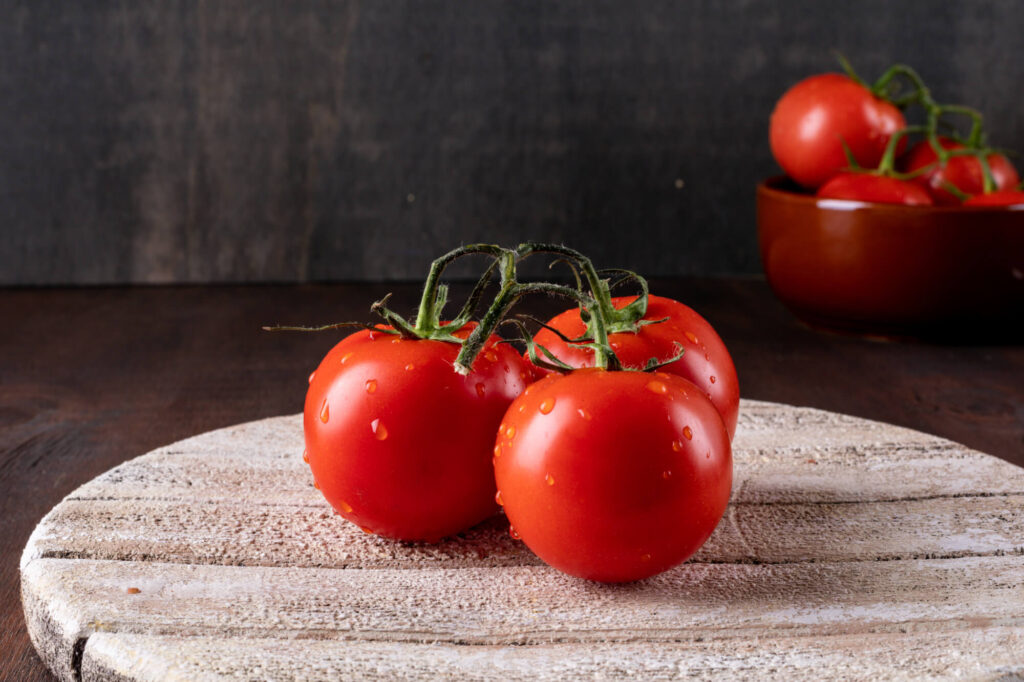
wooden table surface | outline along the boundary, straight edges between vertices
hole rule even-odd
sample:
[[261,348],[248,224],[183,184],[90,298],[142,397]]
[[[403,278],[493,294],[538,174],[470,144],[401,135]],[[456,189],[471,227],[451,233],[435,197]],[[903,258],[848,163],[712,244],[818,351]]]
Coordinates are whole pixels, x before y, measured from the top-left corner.
[[[308,373],[338,335],[267,334],[258,330],[264,323],[319,323],[364,317],[370,302],[393,290],[398,308],[413,306],[418,288],[409,284],[0,291],[0,353],[0,467],[2,524],[0,528],[0,680],[52,679],[28,642],[18,595],[18,558],[33,527],[65,494],[111,467],[155,447],[217,427],[300,410]],[[653,291],[687,301],[714,324],[733,353],[744,397],[820,408],[916,428],[1024,466],[1024,347],[1018,344],[976,346],[878,342],[805,330],[777,303],[761,280],[677,279],[652,282]],[[558,304],[537,300],[526,307],[541,315]]]

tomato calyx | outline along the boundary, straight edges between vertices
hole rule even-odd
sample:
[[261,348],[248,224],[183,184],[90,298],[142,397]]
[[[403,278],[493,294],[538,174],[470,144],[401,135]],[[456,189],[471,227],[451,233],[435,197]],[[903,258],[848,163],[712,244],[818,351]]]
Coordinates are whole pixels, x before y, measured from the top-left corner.
[[[349,327],[360,327],[375,332],[394,335],[413,340],[433,340],[456,344],[461,347],[455,367],[461,374],[469,374],[469,368],[484,346],[491,333],[500,321],[500,316],[493,315],[495,304],[488,310],[488,315],[467,336],[457,334],[473,321],[481,300],[496,271],[500,274],[499,297],[517,288],[515,269],[518,254],[516,250],[490,244],[473,244],[456,248],[433,261],[426,279],[414,323],[387,307],[387,301],[392,297],[390,293],[370,306],[370,311],[383,319],[384,325],[359,321],[348,321],[312,327],[279,325],[262,327],[268,331],[323,331]],[[475,254],[490,256],[491,263],[479,279],[457,315],[449,321],[442,321],[442,313],[448,301],[449,287],[440,281],[444,271],[457,258]]]
[[[649,289],[646,279],[632,271],[616,268],[597,270],[590,259],[578,251],[561,245],[527,242],[519,245],[518,250],[524,257],[533,253],[549,253],[562,257],[554,263],[563,263],[569,265],[577,281],[577,289],[583,290],[580,273],[585,280],[590,293],[590,305],[581,305],[581,311],[587,311],[592,308],[600,312],[600,320],[607,333],[637,332],[642,325],[659,323],[663,320],[644,320],[648,305]],[[622,308],[616,308],[612,301],[611,290],[629,281],[636,283],[641,290],[636,299]],[[614,282],[608,276],[619,275]]]
[[845,141],[842,141],[848,164],[847,172],[886,177],[902,181],[911,180],[927,172],[930,169],[919,169],[909,172],[901,172],[897,170],[897,153],[901,140],[911,134],[926,132],[926,128],[922,126],[908,126],[892,134],[890,138],[878,166],[874,168],[861,168]]
[[[563,374],[570,373],[580,368],[568,364],[560,359],[545,346],[535,341],[523,321],[531,321],[554,334],[569,347],[595,350],[600,346],[595,341],[580,337],[573,339],[568,337],[559,330],[533,316],[525,315],[517,315],[516,319],[507,320],[508,323],[514,324],[519,328],[520,338],[526,346],[526,352],[532,364],[538,367]],[[642,368],[624,365],[610,345],[600,345],[605,358],[604,365],[597,361],[595,367],[617,371],[630,371],[653,372],[681,359],[685,352],[681,343],[672,344],[678,352],[663,361],[651,356]],[[665,317],[661,322],[666,321]]]
[[[637,333],[643,326],[668,322],[668,317],[651,320],[643,319],[648,310],[649,289],[646,279],[632,271],[615,268],[598,270],[586,255],[563,245],[527,242],[517,247],[517,252],[523,257],[538,253],[554,254],[559,257],[550,265],[565,264],[570,268],[576,281],[576,288],[550,283],[536,283],[519,285],[516,295],[532,291],[561,295],[573,300],[579,305],[580,317],[585,326],[583,334],[575,338],[569,338],[560,331],[531,316],[523,315],[507,321],[519,328],[521,340],[525,343],[528,356],[535,366],[565,374],[576,369],[558,358],[551,351],[535,341],[523,321],[531,321],[550,331],[570,347],[585,348],[594,352],[595,367],[612,370],[653,371],[679,360],[685,353],[681,344],[674,344],[678,352],[666,359],[649,358],[642,367],[625,367],[611,346],[609,335],[615,333]],[[635,299],[620,307],[616,306],[611,297],[611,290],[627,282],[634,282],[641,290]]]
[[[471,362],[489,336],[505,319],[512,306],[526,294],[541,293],[569,298],[577,302],[588,326],[585,335],[572,341],[583,343],[594,350],[599,367],[621,368],[609,344],[608,334],[620,332],[636,332],[642,325],[661,322],[642,320],[646,313],[649,292],[646,280],[632,271],[616,269],[598,271],[589,258],[580,252],[562,245],[532,242],[524,242],[514,250],[504,250],[501,256],[502,282],[500,290],[478,325],[466,340],[455,364],[456,372],[468,374]],[[515,275],[515,262],[541,252],[558,256],[551,266],[561,263],[570,266],[576,280],[577,288],[549,282],[517,282]],[[627,281],[635,281],[642,291],[633,302],[617,309],[611,301],[611,288]],[[613,284],[603,275],[618,273],[621,277]],[[523,334],[524,340],[529,347],[531,335]]]
[[[988,157],[1004,153],[994,148],[984,146],[979,142],[962,142],[954,137],[944,138],[956,145],[962,144],[964,146],[954,146],[948,147],[943,145],[943,139],[936,134],[928,137],[929,144],[936,155],[937,159],[934,163],[922,169],[925,173],[943,168],[953,159],[960,157],[973,157],[977,162],[981,170],[983,185],[983,193],[990,193],[996,191],[997,183]],[[963,191],[951,182],[947,181],[942,183],[942,188],[963,201],[970,197],[969,193]]]

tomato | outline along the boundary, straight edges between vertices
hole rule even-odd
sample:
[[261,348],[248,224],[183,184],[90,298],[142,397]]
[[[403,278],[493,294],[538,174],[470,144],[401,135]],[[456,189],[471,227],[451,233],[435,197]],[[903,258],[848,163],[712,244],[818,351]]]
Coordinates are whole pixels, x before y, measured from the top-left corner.
[[882,158],[889,140],[894,133],[906,127],[906,122],[900,110],[891,103],[875,96],[870,90],[843,74],[827,73],[805,79],[788,90],[778,102],[771,116],[770,127],[770,143],[773,155],[784,172],[804,187],[816,189],[837,173],[849,166],[843,147],[844,141],[859,165],[865,168],[875,168]]
[[[434,541],[467,528],[497,512],[491,459],[495,434],[507,407],[532,379],[532,368],[510,347],[492,335],[466,377],[455,372],[453,367],[460,345],[438,340],[412,340],[381,332],[360,331],[343,339],[324,358],[310,379],[304,412],[306,455],[318,488],[339,514],[370,532],[397,539]],[[469,334],[467,326],[459,334]]]
[[549,565],[574,576],[604,582],[625,582],[646,578],[675,566],[696,551],[713,532],[728,503],[732,481],[732,461],[729,437],[719,412],[698,387],[679,376],[663,372],[611,371],[592,368],[547,377],[531,386],[511,405],[498,433],[494,460],[499,499],[512,526],[509,531]]
[[[677,343],[682,345],[685,354],[680,358],[660,370],[679,375],[694,383],[712,402],[722,415],[730,437],[735,433],[739,407],[739,385],[735,367],[726,346],[710,324],[691,308],[673,299],[650,295],[644,320],[668,320],[641,326],[637,332],[620,332],[609,334],[609,343],[624,366],[642,368],[649,359],[668,360],[678,353]],[[545,347],[564,363],[574,367],[594,367],[594,354],[591,350],[568,345],[553,332],[542,328],[534,337],[535,342]],[[577,308],[565,311],[546,323],[570,339],[579,338],[586,330]],[[613,297],[611,301],[617,310],[634,301],[636,297]]]
[[977,206],[1009,206],[1024,205],[1024,190],[1004,190],[985,194],[981,194],[973,196],[966,201],[964,205]]
[[[901,169],[905,172],[912,172],[936,164],[934,169],[917,177],[914,181],[925,187],[938,205],[954,205],[962,203],[960,198],[943,188],[948,182],[965,194],[973,196],[984,193],[984,176],[980,162],[974,156],[954,156],[948,159],[945,165],[937,165],[938,157],[934,149],[927,140],[923,140],[912,147],[901,160]],[[995,191],[1013,190],[1020,181],[1017,171],[1003,154],[993,153],[986,157],[995,182]],[[939,138],[940,145],[947,150],[963,149],[964,145],[946,138]]]
[[927,190],[917,183],[884,176],[862,173],[843,173],[831,179],[817,191],[816,196],[826,198],[911,205],[932,205],[933,201]]

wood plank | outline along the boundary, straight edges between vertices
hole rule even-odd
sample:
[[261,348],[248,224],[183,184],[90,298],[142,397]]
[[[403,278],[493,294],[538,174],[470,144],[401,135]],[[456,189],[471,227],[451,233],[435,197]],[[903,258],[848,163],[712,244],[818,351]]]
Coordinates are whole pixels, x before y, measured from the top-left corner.
[[136,562],[36,559],[23,568],[23,598],[30,621],[49,623],[52,652],[66,664],[78,643],[99,631],[165,635],[273,638],[329,637],[353,640],[523,646],[551,643],[659,642],[884,633],[896,636],[907,630],[943,632],[983,626],[1024,627],[1024,585],[1020,580],[1023,558],[1016,556],[882,562],[808,563],[777,565],[684,565],[644,582],[621,586],[604,586],[568,577],[544,566],[487,569],[357,570],[198,566]]
[[[700,562],[755,562],[828,561],[961,556],[1019,552],[1024,544],[1024,496],[1009,493],[1024,490],[1024,471],[926,434],[815,410],[745,400],[736,442],[736,482],[732,504],[712,539],[694,558]],[[181,441],[113,469],[73,493],[41,523],[26,549],[26,559],[34,556],[271,566],[291,565],[368,568],[435,565],[439,567],[529,565],[538,563],[531,553],[505,535],[501,517],[438,545],[395,543],[368,536],[332,514],[313,485],[308,469],[301,461],[301,423],[297,415],[231,427]],[[904,495],[915,499],[879,502]]]
[[[919,432],[807,408],[781,408],[776,404],[743,400],[734,448],[735,477],[733,502],[838,502],[910,499],[924,497],[1024,493],[1024,470],[942,439]],[[302,442],[300,416],[292,415],[226,428],[176,443],[133,460],[94,479],[71,494],[72,499],[160,499],[233,502],[244,494],[255,504],[321,505],[321,496],[313,489],[308,467],[301,462]],[[255,483],[261,494],[248,495]]]
[[780,637],[767,640],[664,642],[653,648],[642,643],[552,644],[528,647],[437,643],[426,644],[302,639],[298,640],[157,636],[99,632],[90,637],[83,650],[82,680],[130,679],[139,681],[241,679],[288,679],[301,669],[305,680],[372,679],[548,680],[629,678],[650,679],[726,676],[745,679],[800,681],[819,681],[828,669],[849,680],[947,678],[1006,679],[1024,676],[1024,632],[1014,627],[992,627],[950,632],[908,632],[899,636],[900,647],[892,647],[892,635],[870,633],[827,637]]
[[[367,534],[320,503],[309,506],[212,503],[184,505],[170,501],[69,499],[52,512],[32,537],[25,556],[259,566],[295,566],[349,568],[443,568],[533,565],[540,562],[523,544],[507,536],[508,522],[500,515],[467,532],[437,544],[394,542]],[[1024,553],[1024,495],[945,498],[871,503],[827,504],[732,504],[713,535],[691,560],[704,563],[886,560]]]

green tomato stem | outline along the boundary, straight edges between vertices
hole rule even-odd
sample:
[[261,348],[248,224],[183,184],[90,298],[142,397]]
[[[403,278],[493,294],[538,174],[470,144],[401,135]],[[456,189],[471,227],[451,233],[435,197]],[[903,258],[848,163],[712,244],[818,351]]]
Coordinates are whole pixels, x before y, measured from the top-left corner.
[[498,259],[508,250],[496,245],[488,244],[473,244],[456,248],[432,262],[423,290],[415,324],[412,329],[422,338],[430,338],[432,334],[441,329],[440,316],[443,306],[443,299],[439,302],[440,279],[446,267],[455,260],[466,255],[475,254],[486,254]]

